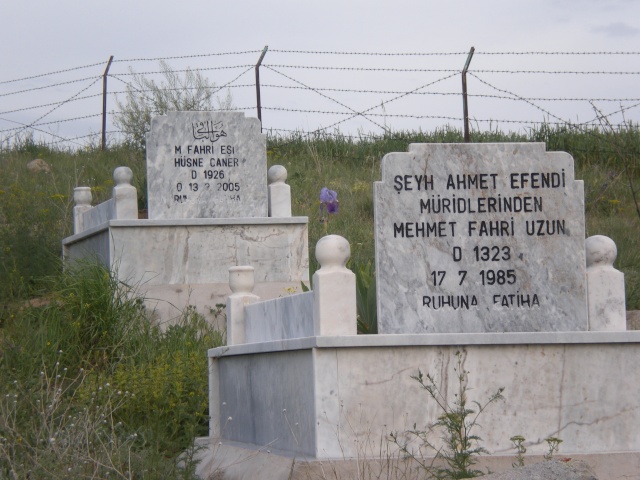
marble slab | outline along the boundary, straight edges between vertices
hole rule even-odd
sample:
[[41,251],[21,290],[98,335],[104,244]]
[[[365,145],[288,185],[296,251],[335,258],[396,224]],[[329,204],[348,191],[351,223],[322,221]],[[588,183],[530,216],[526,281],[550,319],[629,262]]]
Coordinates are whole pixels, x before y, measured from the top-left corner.
[[115,200],[112,198],[83,212],[82,215],[83,229],[88,229],[96,226],[101,225],[114,218],[115,204]]
[[267,362],[263,356],[247,356],[232,362],[218,362],[219,376],[213,380],[219,396],[219,405],[216,409],[221,423],[218,430],[225,439],[265,446],[275,449],[300,452],[309,455],[314,455],[316,425],[314,421],[314,359],[307,351],[270,354]]
[[[212,410],[220,412],[211,430],[218,433],[222,442],[237,441],[288,452],[291,456],[310,455],[318,459],[369,458],[395,452],[395,446],[388,441],[388,433],[424,428],[437,420],[442,412],[428,394],[412,377],[420,371],[431,374],[442,397],[450,404],[455,401],[459,386],[456,354],[460,353],[461,366],[467,374],[468,401],[484,402],[501,387],[505,400],[491,404],[483,412],[474,430],[490,455],[515,455],[511,436],[522,435],[527,439],[527,453],[539,455],[547,452],[546,438],[553,436],[563,439],[559,455],[572,457],[574,453],[640,452],[640,437],[637,433],[640,411],[637,407],[640,384],[635,380],[640,351],[638,342],[628,342],[620,332],[572,332],[579,336],[619,338],[620,342],[594,344],[584,343],[441,345],[376,344],[375,335],[341,337],[352,345],[341,347],[299,345],[287,351],[272,350],[254,354],[225,355],[219,347],[220,356],[212,358],[212,390],[217,398]],[[228,350],[259,349],[262,344],[232,345]],[[439,446],[442,431],[434,431],[428,439]],[[403,337],[431,337],[439,335],[407,335]],[[535,338],[552,334],[527,333]],[[477,333],[478,337],[499,335]]]
[[174,322],[187,305],[192,305],[209,320],[216,320],[210,309],[225,301],[231,292],[229,288],[229,266],[252,265],[255,269],[255,293],[263,299],[273,298],[301,290],[301,282],[309,284],[308,234],[308,217],[262,218],[157,220],[112,220],[64,239],[62,243],[65,261],[72,262],[89,257],[96,257],[112,270],[121,281],[136,288],[137,293],[144,297],[147,308],[162,322]]
[[575,179],[573,158],[565,152],[546,152],[542,143],[518,143],[514,144],[412,144],[407,153],[391,153],[382,158],[382,180],[374,184],[375,228],[378,316],[379,333],[514,332],[575,331],[588,329],[587,312],[584,206],[583,182]]
[[151,130],[147,135],[147,179],[149,219],[268,217],[266,143],[266,136],[262,134],[259,120],[255,118],[246,118],[242,112],[170,112],[166,115],[154,117],[151,122]]
[[246,343],[269,342],[297,338],[312,337],[314,333],[313,313],[314,297],[314,292],[310,291],[245,305],[244,309],[246,330]]

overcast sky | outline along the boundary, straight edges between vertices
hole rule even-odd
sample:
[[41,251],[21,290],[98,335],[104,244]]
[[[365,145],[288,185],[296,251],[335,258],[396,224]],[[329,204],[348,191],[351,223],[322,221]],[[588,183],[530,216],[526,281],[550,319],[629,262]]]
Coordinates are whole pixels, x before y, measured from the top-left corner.
[[[95,68],[75,74],[76,78],[101,74],[110,55],[117,59],[153,58],[251,50],[258,52],[267,44],[270,50],[296,50],[358,52],[468,52],[472,45],[479,52],[543,51],[558,52],[640,52],[640,0],[439,0],[382,0],[268,1],[165,1],[112,0],[100,2],[89,0],[46,0],[14,1],[4,0],[2,6],[3,27],[0,31],[0,94],[33,87],[56,78],[6,83],[10,81],[53,71],[102,62]],[[478,57],[472,60],[471,69],[515,69],[640,71],[640,55],[621,55],[610,57]],[[594,97],[640,98],[639,75],[622,77],[600,76],[576,87],[580,95]],[[50,89],[37,94],[0,96],[0,112],[33,104],[57,101],[78,92],[83,84],[69,86],[62,97],[54,97]],[[327,86],[337,73],[288,71],[305,85],[316,80],[315,86]],[[288,128],[316,128],[318,124],[329,124],[333,120],[312,115],[297,117],[290,114]],[[310,64],[314,57],[267,53],[264,64]],[[353,74],[362,89],[397,89],[399,81],[361,78]],[[520,80],[490,79],[484,79],[523,96],[554,93],[521,90],[516,86]],[[357,62],[362,66],[382,66],[380,58],[331,58],[324,62],[333,65]],[[433,68],[461,68],[466,58],[462,57],[435,59],[429,64]],[[268,112],[263,115],[265,125],[277,128],[284,124],[285,113]],[[41,113],[29,111],[0,117],[25,123],[33,122]],[[584,121],[588,114],[563,106],[558,115]],[[263,99],[264,105],[285,106],[286,94]],[[256,101],[233,91],[236,106],[243,107]],[[233,59],[232,63],[256,63],[259,52]],[[401,88],[410,89],[427,82],[418,77],[408,78]],[[318,96],[317,110],[336,110],[338,104],[325,105],[326,99]],[[460,91],[458,76],[453,84],[441,85],[441,91]],[[213,81],[221,85],[228,81],[228,76],[214,72]],[[563,97],[572,94],[571,84],[554,92]],[[67,111],[51,114],[48,118],[69,118],[74,115]],[[265,83],[284,82],[284,76],[270,78],[265,70]],[[190,59],[190,66],[213,66],[210,59],[205,63]],[[632,118],[640,119],[639,106],[626,113]],[[102,85],[99,81],[88,90],[99,94]],[[113,65],[114,73],[126,71],[126,65]],[[532,84],[548,82],[530,77],[526,81]],[[253,73],[248,73],[242,82],[251,83]],[[135,64],[139,70],[158,66]],[[414,68],[425,68],[425,60],[418,66],[412,58]],[[505,118],[503,112],[494,112],[494,118]],[[479,92],[480,83],[469,83]],[[381,96],[374,101],[380,103],[388,97]],[[373,122],[364,123],[373,129],[377,128]],[[112,82],[110,88],[124,88]],[[0,130],[10,124],[0,122]],[[101,111],[99,105],[89,112]],[[347,95],[340,102],[351,101]],[[459,116],[457,109],[449,116]],[[308,99],[304,108],[311,108]]]

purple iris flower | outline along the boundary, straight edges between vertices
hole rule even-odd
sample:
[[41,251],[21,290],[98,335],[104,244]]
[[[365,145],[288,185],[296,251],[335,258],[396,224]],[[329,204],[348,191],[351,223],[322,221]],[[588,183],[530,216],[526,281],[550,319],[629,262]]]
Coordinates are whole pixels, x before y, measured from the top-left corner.
[[336,192],[325,187],[322,187],[320,194],[320,214],[324,216],[324,208],[326,207],[327,214],[337,214],[338,212],[339,204]]

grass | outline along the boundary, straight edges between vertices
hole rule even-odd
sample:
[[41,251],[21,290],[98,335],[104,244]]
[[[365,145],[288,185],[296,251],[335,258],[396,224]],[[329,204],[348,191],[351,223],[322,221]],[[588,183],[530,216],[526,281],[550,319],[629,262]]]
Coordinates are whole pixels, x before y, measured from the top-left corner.
[[[141,210],[146,204],[144,152],[117,145],[105,152],[93,147],[67,153],[25,139],[10,150],[0,151],[0,419],[0,478],[65,478],[76,463],[81,466],[72,475],[132,477],[134,473],[142,478],[190,477],[189,461],[181,468],[175,458],[179,452],[189,451],[194,436],[207,435],[206,349],[222,344],[223,339],[192,311],[186,311],[181,323],[162,332],[146,318],[133,289],[116,281],[113,274],[92,263],[62,272],[60,257],[61,239],[72,233],[72,194],[74,186],[91,186],[95,204],[110,197],[114,167],[128,165],[133,171]],[[351,242],[351,269],[360,273],[358,290],[362,318],[372,311],[371,289],[375,281],[372,183],[380,179],[380,158],[390,151],[405,151],[411,142],[462,142],[462,133],[445,127],[433,132],[400,132],[377,139],[348,137],[341,135],[268,137],[268,165],[281,164],[287,168],[294,216],[309,216],[310,273],[318,269],[313,250],[318,239],[329,233],[342,235]],[[606,129],[579,131],[570,127],[554,128],[544,126],[523,135],[493,131],[471,133],[473,142],[544,141],[548,150],[567,150],[575,159],[576,178],[584,180],[587,236],[601,234],[611,237],[618,246],[617,268],[625,273],[628,309],[640,309],[640,217],[633,193],[640,188],[640,132],[636,126],[617,133]],[[322,222],[319,195],[322,186],[338,192],[340,212]],[[25,164],[37,157],[51,164],[51,173],[30,173]],[[375,324],[363,322],[360,330],[375,331]],[[40,300],[32,305],[25,302],[35,297]]]
[[[268,164],[282,164],[288,169],[288,182],[292,188],[293,215],[309,215],[309,241],[312,272],[319,267],[315,261],[313,249],[317,240],[327,233],[342,235],[350,241],[352,254],[351,267],[355,270],[374,261],[373,212],[373,182],[380,180],[380,160],[387,152],[406,151],[410,143],[431,142],[463,142],[462,132],[445,128],[432,132],[401,132],[374,140],[336,135],[328,135],[305,139],[300,136],[270,140],[268,150]],[[640,132],[635,126],[619,133],[597,130],[580,131],[569,127],[553,128],[545,126],[531,131],[527,135],[496,132],[472,132],[471,142],[533,141],[546,143],[548,151],[567,151],[575,157],[575,178],[584,180],[585,190],[586,236],[600,234],[609,236],[616,242],[618,249],[616,267],[625,273],[627,305],[628,310],[640,309],[640,251],[639,247],[640,215],[637,211],[630,184],[640,189]],[[341,213],[331,217],[327,225],[321,221],[318,195],[322,186],[338,192]]]
[[[133,184],[138,188],[140,209],[145,208],[146,198],[145,161],[143,151],[120,146],[104,151],[94,148],[71,152],[64,152],[37,145],[27,139],[12,150],[0,152],[0,269],[1,301],[38,295],[46,291],[40,280],[59,271],[60,240],[71,233],[72,190],[76,186],[91,186],[95,204],[109,197],[113,186],[112,173],[115,166],[128,165],[134,172]],[[406,151],[409,143],[430,142],[462,142],[462,133],[456,129],[445,128],[431,132],[400,132],[377,139],[348,137],[339,135],[318,135],[312,139],[294,135],[286,138],[268,137],[268,165],[283,164],[287,169],[292,192],[293,215],[309,216],[309,242],[312,274],[318,267],[313,252],[316,241],[328,232],[341,235],[350,240],[353,265],[373,264],[374,254],[372,183],[380,179],[380,158],[390,151]],[[544,126],[527,134],[493,132],[472,132],[471,141],[479,142],[532,141],[545,142],[548,150],[563,150],[573,154],[577,179],[584,179],[587,235],[602,234],[612,237],[618,246],[619,256],[616,266],[626,274],[628,309],[640,309],[640,273],[637,242],[640,220],[630,186],[640,189],[640,133],[635,126],[620,132],[601,130],[578,131],[568,126],[555,128]],[[341,213],[331,216],[328,224],[321,221],[319,195],[322,186],[337,191]],[[32,174],[25,168],[28,161],[41,157],[52,166],[52,174]]]
[[104,478],[111,475],[115,478],[193,478],[193,464],[177,462],[178,455],[193,448],[193,439],[208,434],[207,348],[224,344],[222,336],[191,310],[186,311],[181,322],[163,331],[148,318],[134,291],[116,280],[116,276],[98,264],[86,263],[67,270],[50,281],[48,303],[39,307],[27,307],[14,303],[5,310],[0,337],[0,478]]

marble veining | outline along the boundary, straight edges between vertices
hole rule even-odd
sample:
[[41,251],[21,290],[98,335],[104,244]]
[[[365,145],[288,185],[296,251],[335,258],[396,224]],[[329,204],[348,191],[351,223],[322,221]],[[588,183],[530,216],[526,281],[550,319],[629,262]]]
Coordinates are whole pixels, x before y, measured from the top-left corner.
[[587,329],[585,238],[583,182],[574,179],[574,164],[571,156],[563,152],[546,152],[544,144],[522,143],[518,144],[412,144],[406,153],[391,153],[382,158],[382,180],[374,184],[375,232],[379,333],[575,331]]
[[147,178],[149,219],[268,217],[266,145],[266,136],[262,134],[259,120],[255,118],[246,118],[242,112],[170,112],[166,115],[153,117],[151,124],[151,130],[147,135]]

